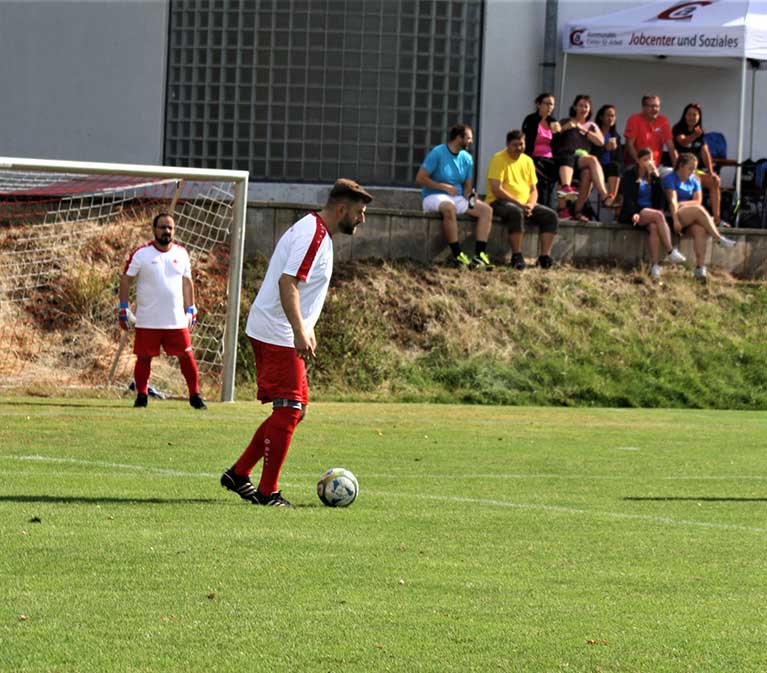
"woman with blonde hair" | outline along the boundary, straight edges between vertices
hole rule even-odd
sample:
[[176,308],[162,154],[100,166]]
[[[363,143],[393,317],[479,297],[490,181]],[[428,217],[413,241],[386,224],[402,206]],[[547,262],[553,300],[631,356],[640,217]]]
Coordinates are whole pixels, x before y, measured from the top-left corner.
[[737,242],[720,234],[711,216],[702,205],[702,194],[701,183],[695,174],[698,164],[696,156],[689,153],[682,153],[677,159],[675,170],[662,178],[662,184],[668,203],[668,209],[671,216],[674,230],[678,234],[691,236],[693,240],[693,247],[696,259],[695,278],[706,279],[705,255],[707,239],[710,235],[718,245],[728,248],[733,247]]

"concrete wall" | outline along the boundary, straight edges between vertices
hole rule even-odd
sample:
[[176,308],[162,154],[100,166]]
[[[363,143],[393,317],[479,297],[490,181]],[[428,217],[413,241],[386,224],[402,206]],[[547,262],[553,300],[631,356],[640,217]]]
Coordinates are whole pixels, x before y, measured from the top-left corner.
[[[368,209],[367,221],[352,237],[339,235],[334,238],[335,258],[340,261],[371,258],[382,259],[409,259],[425,263],[445,261],[449,253],[441,228],[441,221],[438,215],[426,215],[420,212],[390,209]],[[624,225],[562,221],[552,253],[555,261],[579,264],[604,264],[635,267],[647,261],[645,232]],[[246,259],[260,253],[268,257],[282,234],[309,209],[304,205],[292,204],[254,203],[248,206],[245,245]],[[722,268],[740,277],[767,278],[767,230],[736,229],[727,234],[740,242],[733,249],[724,249],[709,242],[706,262]],[[496,223],[488,243],[488,253],[496,263],[509,263],[510,253],[505,231]],[[473,220],[464,216],[460,219],[465,250],[473,251]],[[537,254],[537,237],[534,233],[525,236],[522,253],[533,262]],[[694,259],[690,240],[684,239],[679,248],[690,260]]]
[[49,0],[17,1],[1,0],[0,5],[0,120],[0,155],[39,158],[155,164],[162,163],[168,12],[168,0],[119,0],[109,1]]

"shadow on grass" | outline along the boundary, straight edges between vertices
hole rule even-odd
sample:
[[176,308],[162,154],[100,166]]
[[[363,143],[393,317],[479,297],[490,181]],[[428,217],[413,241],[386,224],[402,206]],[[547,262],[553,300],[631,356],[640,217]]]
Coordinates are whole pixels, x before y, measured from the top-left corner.
[[6,399],[0,401],[0,407],[9,406],[31,406],[73,408],[116,408],[116,403],[122,402],[127,409],[127,398],[122,400],[118,398],[112,399],[100,399],[94,398],[71,402],[65,402],[50,400],[46,398],[34,398],[36,399],[13,400]]
[[687,496],[681,497],[672,496],[660,497],[634,497],[630,496],[622,498],[625,501],[680,501],[703,502],[767,502],[767,497],[763,498],[751,497],[714,497],[710,496],[700,497],[691,497]]
[[[37,496],[27,495],[0,495],[0,502],[33,503],[44,504],[48,503],[55,504],[131,504],[139,505],[150,504],[174,505],[179,504],[208,504],[246,506],[250,504],[230,499],[196,498],[157,498],[153,497],[147,498],[112,497],[61,496],[41,495]],[[309,509],[322,507],[321,503],[313,504],[302,504],[292,504],[292,509]]]
[[103,504],[108,503],[113,504],[117,503],[122,504],[227,504],[228,500],[207,498],[163,498],[97,497],[75,496],[61,496],[41,495],[37,496],[27,495],[5,495],[0,497],[0,502],[33,503],[89,504]]

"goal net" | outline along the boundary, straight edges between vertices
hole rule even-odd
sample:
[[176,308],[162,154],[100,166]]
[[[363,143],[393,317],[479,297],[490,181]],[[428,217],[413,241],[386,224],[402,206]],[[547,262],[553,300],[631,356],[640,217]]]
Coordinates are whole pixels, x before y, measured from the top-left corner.
[[[132,249],[152,239],[151,220],[159,212],[171,212],[176,222],[176,240],[190,252],[199,318],[191,339],[199,367],[202,392],[207,398],[233,399],[247,184],[247,172],[0,158],[0,390],[11,388],[33,394],[54,394],[67,388],[95,388],[125,392],[133,378],[132,332],[124,344],[117,318],[119,276]],[[169,395],[186,395],[186,388],[176,359],[162,356],[153,360],[151,389]]]

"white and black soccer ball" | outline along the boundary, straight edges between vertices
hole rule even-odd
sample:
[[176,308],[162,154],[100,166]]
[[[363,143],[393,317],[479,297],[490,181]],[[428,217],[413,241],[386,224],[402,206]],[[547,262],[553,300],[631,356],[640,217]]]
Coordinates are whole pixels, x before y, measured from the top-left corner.
[[335,467],[328,470],[322,474],[317,484],[317,492],[320,499],[326,506],[333,507],[346,507],[352,504],[358,495],[359,489],[358,482],[354,474],[345,468]]

